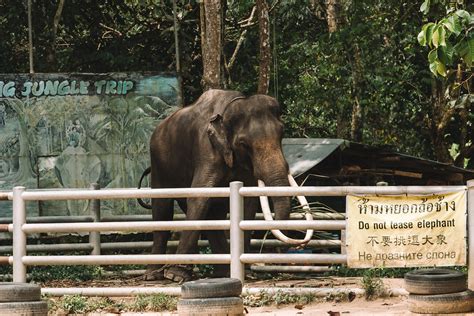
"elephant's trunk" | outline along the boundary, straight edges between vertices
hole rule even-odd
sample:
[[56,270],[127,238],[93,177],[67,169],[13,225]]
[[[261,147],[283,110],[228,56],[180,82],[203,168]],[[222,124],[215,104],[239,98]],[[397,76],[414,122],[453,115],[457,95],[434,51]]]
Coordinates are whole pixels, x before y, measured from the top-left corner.
[[[256,178],[263,181],[267,186],[290,186],[288,178],[288,166],[279,148],[274,150],[260,151],[258,152],[267,152],[254,158],[254,172]],[[272,197],[272,199],[275,215],[275,219],[280,220],[286,220],[289,218],[291,208],[290,197]]]
[[[273,210],[275,214],[275,220],[288,220],[290,215],[291,209],[291,204],[290,197],[270,197],[273,204]],[[273,177],[267,178],[263,177],[258,179],[261,180],[268,186],[290,186],[288,179],[288,173],[282,173],[284,174]]]
[[[288,166],[282,154],[275,156],[282,159],[271,159],[272,156],[268,156],[264,159],[255,164],[255,175],[258,180],[258,186],[263,187],[266,183],[271,186],[297,186],[296,182],[288,172]],[[291,203],[289,197],[273,197],[272,199],[274,206],[276,220],[285,220],[289,219]],[[286,243],[298,245],[308,243],[311,239],[313,234],[313,230],[309,229],[306,234],[304,240],[298,240],[287,237],[279,230],[272,230],[272,234],[280,240]],[[261,196],[260,200],[265,219],[268,220],[273,220],[267,196]],[[311,213],[310,214],[308,204],[304,196],[299,196],[298,200],[303,207],[307,212],[305,216],[307,220],[313,220]]]

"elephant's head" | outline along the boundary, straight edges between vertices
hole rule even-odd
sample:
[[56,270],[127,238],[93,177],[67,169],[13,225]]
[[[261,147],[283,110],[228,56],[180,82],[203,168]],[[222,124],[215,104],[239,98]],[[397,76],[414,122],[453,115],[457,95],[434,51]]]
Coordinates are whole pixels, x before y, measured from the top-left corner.
[[[284,157],[281,144],[284,130],[284,126],[280,118],[280,106],[276,99],[265,95],[255,95],[248,98],[240,97],[233,99],[225,108],[223,112],[214,114],[208,127],[208,132],[213,146],[219,150],[223,157],[225,162],[230,168],[238,166],[246,168],[252,172],[255,178],[269,186],[290,186],[288,165]],[[289,197],[272,197],[276,220],[284,220],[289,219],[291,207]],[[264,204],[268,204],[268,199],[263,199],[262,209],[268,208]],[[300,244],[302,241],[292,242]],[[270,219],[267,214],[266,219]]]

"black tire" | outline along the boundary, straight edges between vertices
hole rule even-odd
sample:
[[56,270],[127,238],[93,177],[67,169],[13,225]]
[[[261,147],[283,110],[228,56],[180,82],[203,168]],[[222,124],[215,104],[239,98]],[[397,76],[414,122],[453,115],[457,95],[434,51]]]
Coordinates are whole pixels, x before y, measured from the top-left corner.
[[231,297],[239,297],[242,292],[242,284],[240,280],[232,278],[215,278],[213,279],[205,279],[194,281],[186,282],[182,284],[181,291],[181,296],[183,299],[206,298]]
[[439,294],[447,294],[465,291],[467,288],[467,279],[465,274],[459,271],[447,269],[441,269],[437,268],[435,269],[422,269],[409,272],[405,274],[405,289],[411,294],[426,294],[430,295]]
[[12,315],[33,316],[47,316],[48,312],[48,303],[45,301],[37,301],[33,302],[20,302],[0,303],[0,315]]
[[462,292],[446,294],[430,295],[422,295],[410,294],[408,297],[408,305],[409,311],[414,313],[435,314],[442,313],[442,314],[474,312],[474,292],[468,290]]
[[40,301],[41,297],[41,290],[40,286],[34,284],[13,282],[0,282],[0,302],[13,302],[36,301]]
[[211,298],[189,299],[179,299],[177,306],[178,314],[181,316],[196,315],[194,316],[205,315],[243,315],[244,311],[243,302],[241,298],[237,297],[221,297],[219,298]]

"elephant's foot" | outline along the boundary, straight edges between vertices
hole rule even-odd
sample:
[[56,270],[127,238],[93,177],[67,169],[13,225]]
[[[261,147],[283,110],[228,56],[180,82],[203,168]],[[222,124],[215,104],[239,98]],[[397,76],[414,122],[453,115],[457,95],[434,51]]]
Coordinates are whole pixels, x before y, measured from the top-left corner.
[[177,265],[166,268],[164,272],[164,278],[171,280],[175,282],[181,283],[189,281],[193,279],[192,268],[192,267],[181,265]]
[[230,266],[228,265],[217,264],[219,265],[214,265],[214,267],[212,275],[213,278],[222,278],[229,277],[230,275]]
[[157,281],[164,280],[164,271],[163,267],[155,267],[153,266],[148,268],[143,276],[143,280],[150,281]]

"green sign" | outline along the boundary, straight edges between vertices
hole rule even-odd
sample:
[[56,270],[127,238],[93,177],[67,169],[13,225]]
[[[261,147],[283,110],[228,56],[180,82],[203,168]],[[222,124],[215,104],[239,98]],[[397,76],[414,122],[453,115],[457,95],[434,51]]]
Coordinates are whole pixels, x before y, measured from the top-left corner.
[[[0,190],[10,190],[18,184],[30,188],[88,188],[91,183],[98,182],[101,188],[135,187],[142,172],[149,165],[148,148],[149,138],[154,127],[177,107],[178,83],[176,76],[156,73],[111,73],[107,74],[0,74]],[[28,215],[88,215],[87,201],[28,203]],[[119,214],[140,211],[134,200],[101,201],[102,214]],[[0,202],[0,217],[11,216],[11,202]]]

